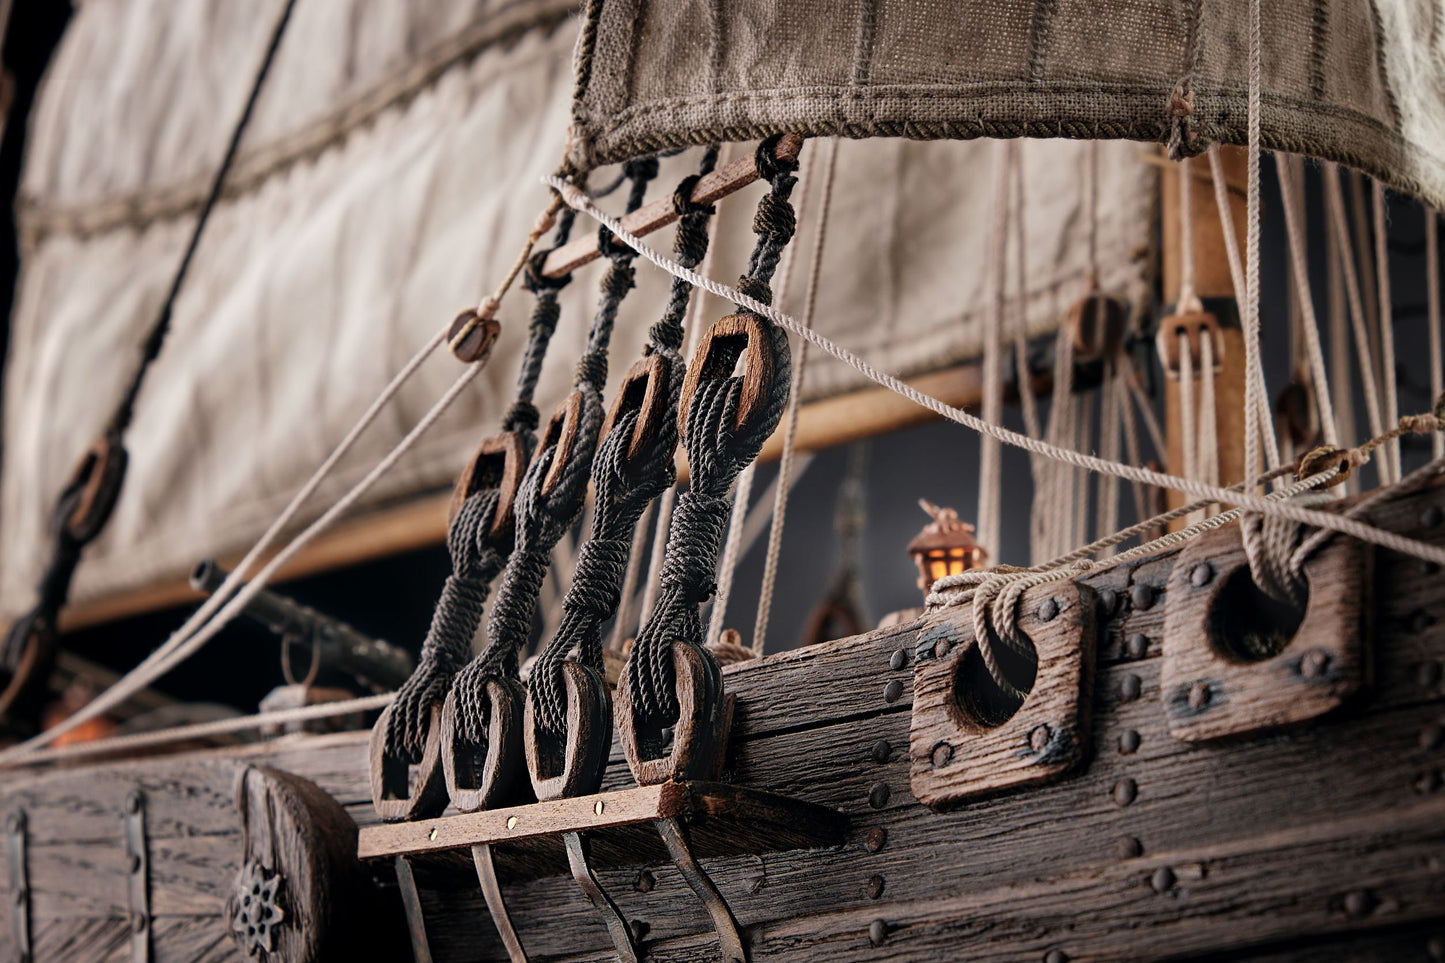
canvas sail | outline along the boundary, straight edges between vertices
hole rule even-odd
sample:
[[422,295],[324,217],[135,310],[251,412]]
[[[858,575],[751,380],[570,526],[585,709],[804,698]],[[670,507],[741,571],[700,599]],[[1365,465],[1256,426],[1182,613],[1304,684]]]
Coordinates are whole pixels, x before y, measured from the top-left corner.
[[[918,0],[684,0],[663,4],[634,0],[591,0],[579,63],[574,154],[583,165],[684,143],[753,136],[780,129],[854,137],[969,138],[992,136],[1119,138],[1176,143],[1186,153],[1215,142],[1246,143],[1249,4],[1244,0],[1060,0],[925,3]],[[1445,199],[1445,29],[1437,0],[1274,0],[1263,7],[1262,145],[1346,163],[1437,206]]]
[[[125,491],[104,535],[88,549],[71,597],[81,603],[182,576],[199,557],[241,551],[254,540],[413,350],[496,281],[547,198],[538,180],[563,158],[573,101],[574,0],[439,0],[381,5],[352,0],[299,4],[243,144],[229,190],[206,231],[162,355],[147,377],[128,442],[132,458]],[[0,616],[27,608],[44,561],[48,512],[73,463],[103,426],[167,286],[281,4],[248,0],[113,0],[79,7],[34,112],[20,207],[25,246],[8,359],[0,520]],[[927,143],[882,139],[841,144],[824,272],[815,325],[883,369],[909,376],[977,356],[988,297],[992,143]],[[1084,144],[1059,140],[1029,144],[1026,151],[1027,315],[1031,331],[1046,333],[1085,286]],[[503,305],[504,332],[487,372],[361,505],[362,511],[446,489],[507,406],[527,327],[525,293]],[[1137,143],[1101,144],[1097,257],[1103,286],[1128,298],[1142,297],[1149,270],[1149,166]],[[366,472],[439,397],[459,371],[452,358],[433,357],[330,479],[306,514],[311,518]],[[537,398],[544,411],[566,393],[595,300],[595,270],[572,284]],[[666,278],[644,265],[614,337],[615,376],[638,351],[664,300]],[[715,276],[736,277],[750,244],[751,195],[722,205]],[[859,387],[855,372],[821,358],[810,368],[805,393],[817,398]],[[673,183],[697,164],[688,153],[669,160],[659,184]],[[797,257],[804,264],[813,239],[805,210]],[[799,280],[785,303],[795,311],[803,298]]]

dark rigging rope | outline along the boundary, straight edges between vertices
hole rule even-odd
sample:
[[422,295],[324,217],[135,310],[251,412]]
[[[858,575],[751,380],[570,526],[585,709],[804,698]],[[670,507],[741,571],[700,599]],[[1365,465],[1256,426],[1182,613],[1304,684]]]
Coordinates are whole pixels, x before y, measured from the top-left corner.
[[[593,463],[594,511],[591,535],[580,548],[571,585],[563,601],[563,614],[556,633],[537,658],[529,683],[541,727],[556,735],[565,732],[567,707],[561,667],[575,648],[577,663],[602,670],[602,629],[617,610],[631,550],[633,530],[647,505],[675,482],[674,454],[677,438],[677,411],[686,367],[679,353],[684,333],[682,322],[690,303],[693,285],[674,276],[664,316],[650,329],[646,355],[659,357],[664,363],[666,403],[659,418],[643,427],[650,432],[641,448],[633,452],[634,437],[643,414],[638,406],[622,408],[600,444]],[[684,178],[672,194],[679,220],[674,242],[674,258],[689,269],[700,263],[708,250],[708,222],[715,208],[691,202],[696,182],[715,168],[718,150],[710,146],[704,153],[699,173]]]
[[[600,297],[585,349],[578,363],[572,396],[568,399],[560,426],[551,426],[521,481],[515,501],[516,536],[487,625],[488,645],[454,677],[452,689],[456,705],[456,736],[473,745],[484,744],[487,724],[486,682],[491,679],[517,676],[519,652],[528,640],[540,590],[547,573],[553,549],[581,514],[603,417],[601,395],[607,376],[607,352],[620,304],[635,284],[634,266],[635,251],[617,242],[605,228],[599,230],[599,251],[611,262],[602,280]],[[629,213],[642,206],[647,185],[657,175],[658,162],[653,156],[627,162],[622,170],[631,185],[627,207]]]
[[[174,308],[206,226],[222,194],[223,189],[296,5],[296,0],[285,0],[241,114],[236,122],[165,298],[141,346],[139,361],[102,434],[58,497],[51,521],[52,552],[38,590],[37,604],[11,626],[0,654],[0,668],[15,674],[32,644],[48,655],[54,640],[56,619],[68,596],[70,585],[85,546],[102,531],[119,496],[128,460],[123,438],[133,419],[135,403],[149,369],[159,355],[171,326]],[[36,669],[43,660],[31,653],[31,682],[40,674]]]
[[[637,637],[631,656],[635,666],[636,705],[655,721],[670,725],[678,713],[671,645],[676,641],[701,648],[705,638],[698,607],[716,591],[716,568],[731,511],[730,488],[738,473],[755,458],[779,421],[787,402],[791,364],[786,332],[759,315],[740,309],[743,316],[759,325],[767,342],[762,348],[771,358],[771,371],[754,415],[739,427],[738,414],[743,401],[744,377],[729,376],[741,347],[734,347],[730,356],[692,360],[693,365],[709,364],[718,370],[702,373],[686,414],[684,440],[690,472],[689,489],[677,498],[660,575],[660,588],[655,607]],[[776,137],[762,141],[755,154],[758,171],[772,189],[760,200],[752,227],[758,238],[738,288],[765,304],[772,302],[771,280],[781,254],[795,232],[796,215],[788,199],[796,183],[795,164],[776,160]]]

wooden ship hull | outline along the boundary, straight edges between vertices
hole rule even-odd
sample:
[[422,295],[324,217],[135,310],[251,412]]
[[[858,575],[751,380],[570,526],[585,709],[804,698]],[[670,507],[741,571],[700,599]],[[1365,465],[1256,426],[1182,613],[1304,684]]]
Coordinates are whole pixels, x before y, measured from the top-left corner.
[[[1221,583],[1243,563],[1232,527],[1205,545],[1080,577],[1051,624],[1022,622],[1035,641],[1056,639],[1079,654],[1073,690],[1040,686],[1015,717],[996,729],[969,732],[937,717],[941,678],[958,673],[973,645],[966,604],[866,634],[727,667],[725,683],[737,701],[724,778],[740,792],[691,818],[698,854],[758,960],[966,959],[1027,961],[1200,959],[1295,960],[1439,959],[1445,949],[1445,642],[1437,571],[1391,551],[1327,553],[1311,569],[1311,623],[1276,658],[1232,667],[1242,675],[1216,681],[1211,707],[1194,710],[1164,683],[1174,646],[1198,647],[1197,636],[1170,639],[1170,621],[1185,607],[1200,547]],[[0,945],[17,957],[17,921],[26,919],[33,960],[244,958],[226,910],[249,849],[236,801],[238,773],[267,766],[314,782],[359,828],[363,862],[337,867],[376,887],[382,910],[351,901],[315,934],[321,947],[405,945],[404,915],[389,853],[411,853],[430,956],[439,962],[506,958],[471,866],[469,844],[508,833],[453,814],[432,822],[380,826],[371,807],[365,734],[289,735],[266,745],[7,777],[0,810],[24,814],[23,900],[11,875]],[[596,816],[598,880],[623,910],[651,960],[715,959],[719,939],[702,904],[643,824],[628,829]],[[616,956],[606,930],[566,869],[555,835],[497,845],[503,893],[520,940],[533,959],[605,960]],[[133,949],[134,896],[122,817],[129,794],[145,794],[150,956]],[[1437,485],[1370,510],[1381,527],[1445,545],[1445,489]],[[1199,742],[1170,731],[1213,712],[1237,735]],[[637,793],[616,745],[601,800]],[[1280,698],[1324,714],[1281,725]],[[1029,591],[1024,609],[1064,594],[1057,584]],[[1322,648],[1335,653],[1321,671],[1300,667]],[[1351,599],[1319,619],[1344,581]],[[918,799],[956,796],[937,812]],[[1251,694],[1250,674],[1270,687]],[[749,791],[779,797],[762,806]]]

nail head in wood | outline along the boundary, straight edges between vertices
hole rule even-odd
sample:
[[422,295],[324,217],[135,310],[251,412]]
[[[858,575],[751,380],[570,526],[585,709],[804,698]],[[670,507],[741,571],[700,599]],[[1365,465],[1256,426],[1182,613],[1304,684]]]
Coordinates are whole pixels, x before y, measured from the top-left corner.
[[1141,744],[1141,737],[1139,731],[1132,729],[1128,729],[1119,735],[1119,750],[1121,754],[1128,755],[1132,754],[1138,750]]
[[884,920],[876,919],[870,924],[869,931],[869,939],[873,946],[881,946],[887,941],[889,934],[889,926]]
[[890,658],[890,668],[896,671],[905,668],[908,664],[908,657],[907,652],[901,648],[894,651]]
[[871,828],[865,838],[864,845],[866,850],[871,853],[879,852],[886,844],[888,837],[887,830],[882,826]]
[[886,882],[883,876],[876,874],[868,878],[865,889],[868,899],[876,900],[882,897],[885,889]]
[[1120,680],[1119,693],[1122,702],[1131,702],[1136,700],[1140,697],[1142,690],[1142,680],[1138,675],[1131,673],[1126,675]]
[[891,796],[891,791],[889,787],[886,783],[879,782],[874,784],[870,789],[868,800],[871,807],[875,809],[882,809],[887,805]]
[[940,768],[946,765],[952,760],[954,752],[952,745],[946,742],[941,742],[932,749],[931,758],[932,765],[936,768]]
[[1129,836],[1119,838],[1116,847],[1116,855],[1121,859],[1130,859],[1139,857],[1143,851],[1142,844],[1137,838]]
[[1422,750],[1429,751],[1437,749],[1445,742],[1445,728],[1439,723],[1428,723],[1420,731],[1419,744]]
[[885,740],[877,740],[871,747],[870,754],[874,762],[881,764],[886,763],[890,760],[892,753],[892,749],[890,743]]
[[1135,610],[1146,611],[1153,607],[1156,595],[1154,587],[1146,584],[1136,584],[1131,590],[1131,601]]
[[1139,633],[1134,633],[1129,635],[1126,643],[1128,655],[1134,659],[1142,659],[1146,657],[1148,653],[1149,641],[1148,637]]
[[1049,622],[1056,618],[1060,611],[1058,600],[1051,597],[1044,600],[1040,605],[1038,611],[1038,617],[1041,622]]
[[1133,778],[1125,778],[1116,782],[1112,790],[1113,799],[1119,806],[1127,806],[1133,803],[1137,797],[1137,784]]
[[1191,567],[1189,579],[1191,585],[1196,588],[1202,588],[1208,585],[1214,576],[1214,567],[1208,562],[1200,562]]
[[1057,949],[1053,949],[1044,955],[1044,963],[1069,963],[1069,957],[1064,951]]
[[1175,873],[1168,867],[1160,867],[1151,875],[1150,884],[1154,892],[1162,895],[1172,889],[1177,881]]
[[884,698],[886,702],[891,703],[898,701],[903,695],[904,687],[902,682],[896,679],[887,683],[884,690]]

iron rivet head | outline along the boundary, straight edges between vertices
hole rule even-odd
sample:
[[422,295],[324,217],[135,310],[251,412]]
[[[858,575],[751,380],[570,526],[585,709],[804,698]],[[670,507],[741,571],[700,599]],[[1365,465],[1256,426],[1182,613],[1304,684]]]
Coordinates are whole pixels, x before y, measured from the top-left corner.
[[1198,710],[1206,708],[1212,700],[1212,690],[1206,682],[1197,682],[1190,687],[1187,696],[1187,703],[1191,709]]
[[1130,658],[1137,659],[1142,659],[1148,654],[1149,641],[1148,637],[1142,634],[1135,633],[1128,636],[1126,644],[1127,652]]
[[1097,598],[1100,611],[1105,617],[1112,616],[1117,609],[1118,603],[1118,593],[1112,589],[1103,589],[1098,592]]
[[1048,724],[1039,724],[1030,731],[1028,737],[1028,743],[1031,749],[1036,752],[1042,752],[1049,744],[1052,738],[1052,732]]
[[1421,526],[1427,528],[1432,528],[1438,526],[1445,518],[1445,512],[1437,505],[1432,505],[1427,507],[1421,512],[1420,519]]
[[951,641],[944,637],[936,642],[934,648],[935,657],[941,659],[947,656],[951,649]]
[[931,761],[934,768],[940,768],[948,764],[952,759],[954,750],[950,743],[944,742],[939,742],[933,749],[930,756]]
[[1356,890],[1346,895],[1344,902],[1345,911],[1349,916],[1357,918],[1368,915],[1376,906],[1375,898],[1368,892],[1363,890]]
[[908,663],[908,656],[905,650],[901,648],[894,651],[891,656],[889,664],[891,669],[896,671],[905,668]]
[[870,752],[873,761],[880,764],[886,763],[890,760],[892,752],[890,744],[885,740],[878,740],[872,746]]
[[889,933],[889,928],[886,922],[880,919],[874,919],[870,925],[869,930],[869,939],[873,946],[880,946],[887,941]]
[[1423,795],[1428,795],[1439,789],[1442,783],[1441,773],[1437,770],[1427,770],[1419,774],[1414,781],[1414,786],[1417,792]]
[[1152,875],[1150,881],[1151,888],[1158,894],[1163,894],[1173,888],[1176,882],[1176,876],[1170,867],[1159,867]]
[[888,835],[886,829],[882,827],[873,827],[868,833],[864,841],[865,848],[868,852],[875,853],[881,850],[886,844]]
[[1421,633],[1426,631],[1436,624],[1437,619],[1429,612],[1422,609],[1414,612],[1411,617],[1410,627],[1413,632],[1417,633]]
[[1331,663],[1331,654],[1325,650],[1316,648],[1306,652],[1301,659],[1300,672],[1306,678],[1313,679],[1318,678],[1327,672]]
[[1127,755],[1132,754],[1139,749],[1141,742],[1141,736],[1137,730],[1129,729],[1120,734],[1118,743],[1120,753]]
[[1116,845],[1116,853],[1119,859],[1130,859],[1139,857],[1143,852],[1141,843],[1137,838],[1126,836],[1119,839]]
[[640,941],[644,939],[650,931],[650,924],[644,920],[638,919],[634,919],[629,922],[629,926],[632,931],[634,940]]
[[138,790],[133,790],[126,796],[125,807],[127,812],[134,814],[139,812],[142,804],[142,793]]
[[137,854],[131,854],[129,858],[129,872],[133,874],[140,871],[142,864],[142,858]]
[[1427,751],[1436,749],[1445,743],[1445,728],[1439,723],[1429,723],[1422,728],[1419,740],[1420,748]]
[[884,694],[884,698],[886,702],[891,703],[895,702],[902,696],[904,688],[903,684],[900,680],[894,679],[885,685]]
[[882,897],[885,887],[885,880],[883,876],[879,875],[873,875],[867,880],[865,891],[869,899],[876,900]]
[[1137,797],[1137,783],[1131,778],[1125,778],[1118,781],[1113,787],[1112,794],[1114,801],[1121,806],[1127,806],[1133,803]]
[[1436,662],[1425,662],[1420,665],[1417,671],[1417,683],[1423,687],[1433,687],[1441,680],[1441,665]]
[[1064,951],[1057,949],[1052,949],[1044,956],[1044,963],[1068,963],[1069,959],[1068,955]]
[[1054,598],[1050,597],[1042,602],[1037,613],[1039,620],[1043,622],[1049,622],[1058,616],[1060,609],[1058,601]]
[[1131,702],[1136,700],[1140,697],[1142,689],[1142,681],[1138,675],[1132,673],[1124,676],[1120,683],[1119,691],[1121,702]]
[[1152,586],[1145,584],[1136,584],[1131,590],[1131,601],[1135,609],[1144,611],[1153,607],[1155,600],[1155,591]]
[[650,871],[644,869],[638,873],[634,881],[634,890],[641,893],[651,892],[655,886],[655,878]]
[[873,785],[870,790],[868,799],[871,807],[875,809],[883,809],[887,804],[891,795],[891,791],[888,785],[880,782]]
[[1189,578],[1190,584],[1197,589],[1207,586],[1213,580],[1214,572],[1212,564],[1206,561],[1197,564],[1190,569]]
[[140,933],[144,931],[148,923],[147,916],[142,913],[135,913],[132,918],[132,928],[134,933]]

